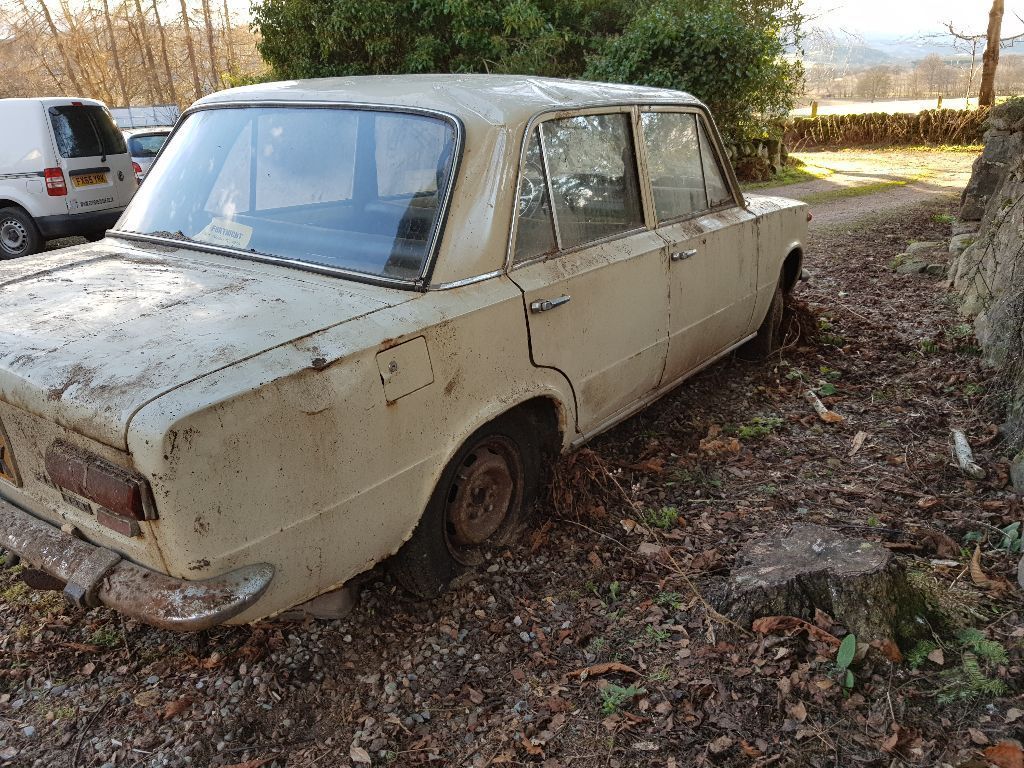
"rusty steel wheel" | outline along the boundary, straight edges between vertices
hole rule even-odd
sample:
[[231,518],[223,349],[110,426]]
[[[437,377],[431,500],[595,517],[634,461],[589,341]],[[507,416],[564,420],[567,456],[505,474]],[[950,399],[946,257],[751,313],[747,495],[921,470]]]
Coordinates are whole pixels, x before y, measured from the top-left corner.
[[526,512],[541,478],[543,448],[537,424],[528,414],[509,413],[481,428],[468,439],[446,467],[412,536],[389,561],[389,569],[395,581],[408,591],[420,597],[433,597],[441,593],[460,568],[482,562],[489,548],[509,543],[525,522]]
[[500,543],[507,531],[510,512],[521,507],[523,492],[523,464],[518,447],[511,439],[502,435],[491,435],[479,441],[464,454],[450,485],[445,506],[445,531],[449,551],[456,560],[464,564],[474,564],[482,559],[479,547],[493,537]]

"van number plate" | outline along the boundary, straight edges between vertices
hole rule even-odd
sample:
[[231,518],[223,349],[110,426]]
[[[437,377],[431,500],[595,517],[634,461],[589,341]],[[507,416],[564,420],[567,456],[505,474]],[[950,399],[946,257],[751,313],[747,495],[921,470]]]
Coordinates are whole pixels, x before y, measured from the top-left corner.
[[93,173],[91,174],[83,174],[72,176],[72,183],[77,188],[99,185],[107,183],[107,175],[104,173]]

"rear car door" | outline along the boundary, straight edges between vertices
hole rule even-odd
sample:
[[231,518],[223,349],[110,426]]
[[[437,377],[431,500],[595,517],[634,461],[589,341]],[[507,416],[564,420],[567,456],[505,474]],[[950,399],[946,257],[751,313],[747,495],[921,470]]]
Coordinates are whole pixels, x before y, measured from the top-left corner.
[[70,100],[66,103],[48,103],[47,115],[53,134],[56,151],[67,177],[67,205],[70,214],[125,208],[134,193],[137,184],[124,138],[102,104]]
[[540,122],[528,137],[521,173],[511,277],[524,292],[533,364],[558,369],[570,380],[576,397],[579,429],[585,434],[598,430],[620,413],[638,404],[660,381],[668,343],[667,250],[663,241],[646,225],[634,140],[638,111],[623,106]]
[[730,180],[705,116],[698,109],[660,108],[645,109],[640,121],[644,151],[658,232],[669,245],[669,345],[662,385],[672,383],[742,340],[748,332],[756,293],[757,269],[756,217],[740,205],[740,199]]

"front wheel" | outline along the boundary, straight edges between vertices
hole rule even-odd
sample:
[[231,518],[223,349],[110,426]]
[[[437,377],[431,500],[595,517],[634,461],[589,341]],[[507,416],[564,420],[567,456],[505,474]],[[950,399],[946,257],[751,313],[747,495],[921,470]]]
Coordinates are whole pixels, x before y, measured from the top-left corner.
[[389,562],[389,569],[394,579],[406,590],[419,597],[430,598],[440,594],[462,566],[480,563],[489,547],[508,543],[521,528],[540,477],[541,459],[536,433],[528,416],[521,414],[505,416],[483,427],[471,436],[445,469],[423,515],[412,536]]
[[738,352],[738,356],[746,360],[758,361],[766,359],[781,347],[782,337],[781,330],[784,308],[784,294],[780,284],[776,289],[767,313],[755,337],[742,346]]
[[21,209],[12,207],[0,208],[0,259],[9,259],[29,255],[40,250],[44,242],[31,216]]

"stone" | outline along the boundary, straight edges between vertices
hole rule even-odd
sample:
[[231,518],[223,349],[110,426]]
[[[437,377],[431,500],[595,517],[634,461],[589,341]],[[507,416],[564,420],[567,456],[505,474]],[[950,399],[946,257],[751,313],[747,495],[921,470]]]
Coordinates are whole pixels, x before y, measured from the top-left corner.
[[971,245],[976,241],[977,237],[975,233],[961,233],[953,236],[950,240],[948,247],[948,251],[953,258],[957,258]]
[[944,244],[938,241],[921,241],[908,244],[905,252],[912,255],[914,254],[925,253],[942,248]]
[[1010,476],[1014,489],[1019,493],[1024,493],[1024,451],[1020,451],[1014,457],[1010,465]]
[[934,276],[944,276],[947,271],[947,265],[943,263],[934,263],[926,265],[924,272],[929,275]]
[[917,258],[913,258],[910,254],[900,254],[896,259],[896,264],[894,270],[897,274],[918,274],[924,271],[928,267],[928,262]]
[[971,234],[977,233],[981,225],[981,221],[965,221],[958,219],[952,223],[952,235]]
[[931,619],[923,597],[908,583],[902,567],[890,551],[880,544],[847,537],[832,529],[812,524],[796,524],[769,534],[744,546],[737,557],[738,566],[731,574],[723,611],[742,627],[749,628],[755,619],[767,616],[796,616],[812,622],[818,609],[823,611],[856,635],[859,641],[890,640],[907,645],[930,631],[921,617]]

